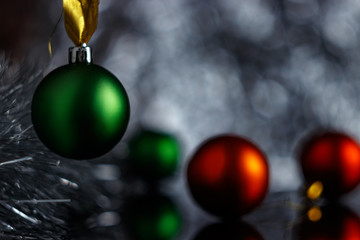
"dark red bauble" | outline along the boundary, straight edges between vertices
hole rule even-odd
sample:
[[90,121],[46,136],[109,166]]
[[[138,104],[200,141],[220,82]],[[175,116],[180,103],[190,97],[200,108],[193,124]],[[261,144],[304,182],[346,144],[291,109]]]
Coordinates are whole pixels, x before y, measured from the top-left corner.
[[330,132],[326,132],[314,136],[304,143],[303,147],[300,153],[300,162],[305,179],[310,184],[316,181],[322,182],[324,188],[323,192],[324,196],[330,199],[333,198],[337,198],[353,190],[360,183],[360,147],[354,140],[345,134]]
[[322,218],[317,221],[312,221],[308,219],[304,218],[300,224],[296,235],[298,240],[356,240],[360,239],[360,219],[354,212],[347,208],[342,206],[327,206],[321,209],[322,214]]
[[212,214],[222,217],[237,217],[249,212],[258,206],[262,202],[266,195],[269,183],[269,169],[266,158],[260,149],[248,140],[237,136],[229,135],[223,135],[211,139],[203,143],[192,158],[189,163],[187,171],[187,179],[189,188],[192,195],[195,200],[203,209]]

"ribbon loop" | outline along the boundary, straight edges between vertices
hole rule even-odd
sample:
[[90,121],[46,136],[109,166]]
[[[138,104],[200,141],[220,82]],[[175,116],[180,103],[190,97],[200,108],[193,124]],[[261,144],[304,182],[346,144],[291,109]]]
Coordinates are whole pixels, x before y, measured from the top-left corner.
[[66,31],[70,39],[73,41],[76,46],[80,46],[89,42],[92,36],[95,31],[97,26],[98,16],[98,10],[99,0],[63,0],[64,18],[65,25]]

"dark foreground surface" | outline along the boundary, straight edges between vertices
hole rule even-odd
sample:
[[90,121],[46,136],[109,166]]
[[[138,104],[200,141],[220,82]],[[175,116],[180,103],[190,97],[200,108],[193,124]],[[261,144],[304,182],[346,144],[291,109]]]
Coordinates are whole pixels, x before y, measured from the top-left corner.
[[[87,219],[80,224],[76,224],[74,230],[70,235],[69,239],[141,239],[165,239],[193,240],[214,239],[244,239],[248,240],[267,239],[271,240],[276,239],[294,240],[299,239],[360,239],[360,219],[358,215],[360,208],[358,201],[360,194],[356,191],[346,196],[337,203],[328,203],[319,200],[318,206],[307,201],[299,191],[276,192],[269,193],[263,204],[252,212],[238,219],[228,220],[221,220],[204,212],[191,198],[186,188],[179,186],[175,187],[171,184],[161,186],[162,191],[158,190],[148,191],[148,193],[134,193],[137,186],[141,190],[140,185],[131,185],[133,190],[111,199],[103,196],[102,203],[102,207],[92,212]],[[107,182],[106,186],[111,188],[111,183]]]

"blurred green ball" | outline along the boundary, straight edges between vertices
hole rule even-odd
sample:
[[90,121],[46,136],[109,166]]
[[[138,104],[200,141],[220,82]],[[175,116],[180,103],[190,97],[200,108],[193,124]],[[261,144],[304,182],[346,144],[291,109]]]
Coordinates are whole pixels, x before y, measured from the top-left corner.
[[129,145],[129,164],[132,171],[136,176],[144,179],[156,181],[173,175],[175,172],[179,163],[180,145],[177,139],[172,135],[165,133],[147,130],[143,130],[130,140]]
[[125,200],[124,211],[125,209],[123,222],[125,226],[127,234],[130,236],[130,239],[143,240],[169,240],[174,239],[180,234],[182,223],[182,219],[180,211],[171,199],[167,196],[156,194],[147,195],[129,198]]

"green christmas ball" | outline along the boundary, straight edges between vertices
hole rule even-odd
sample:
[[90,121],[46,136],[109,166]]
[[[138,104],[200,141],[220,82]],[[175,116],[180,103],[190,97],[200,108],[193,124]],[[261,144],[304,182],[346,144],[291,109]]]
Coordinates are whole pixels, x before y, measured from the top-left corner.
[[34,128],[41,141],[51,150],[61,156],[74,159],[88,159],[98,157],[110,151],[121,139],[126,129],[129,120],[130,110],[129,102],[127,94],[124,88],[118,79],[111,73],[98,65],[85,63],[73,63],[58,68],[53,71],[44,78],[35,91],[32,102],[31,111],[31,115]]
[[181,231],[183,221],[182,216],[180,211],[173,201],[167,196],[156,194],[151,194],[149,195],[141,196],[125,199],[123,218],[123,222],[126,232],[130,239],[143,240],[168,240],[177,239],[177,238]]
[[142,178],[155,181],[168,177],[174,174],[178,165],[180,152],[180,145],[176,138],[170,134],[148,130],[143,130],[134,137],[131,140],[129,144],[129,165],[134,174]]

